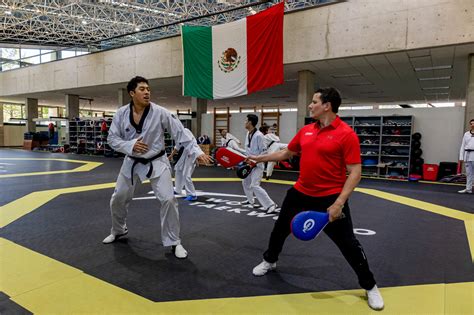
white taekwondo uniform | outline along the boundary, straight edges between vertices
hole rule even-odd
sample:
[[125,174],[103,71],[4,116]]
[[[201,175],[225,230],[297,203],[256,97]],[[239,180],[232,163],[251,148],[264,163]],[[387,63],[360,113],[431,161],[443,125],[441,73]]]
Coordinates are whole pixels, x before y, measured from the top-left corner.
[[464,134],[460,150],[459,160],[464,161],[466,170],[466,188],[468,191],[472,191],[472,186],[474,179],[474,135],[469,130]]
[[245,153],[245,150],[244,150],[240,147],[241,143],[241,141],[231,134],[227,132],[225,137],[221,137],[221,146],[224,147],[228,147],[235,150],[239,152]]
[[193,138],[193,140],[190,144],[189,142],[183,144],[179,142],[176,146],[177,151],[183,147],[183,151],[180,157],[174,167],[175,171],[175,190],[179,195],[184,187],[187,195],[195,196],[196,194],[195,188],[192,181],[192,175],[194,171],[196,164],[196,160],[199,155],[203,154],[203,151],[199,147],[192,133],[189,129],[185,128],[184,131],[187,136]]
[[[253,204],[254,200],[254,194],[262,206],[267,209],[276,203],[269,197],[267,193],[260,185],[263,174],[264,164],[262,163],[258,163],[255,168],[251,171],[250,175],[242,181],[244,191],[248,201]],[[264,141],[264,136],[259,130],[255,129],[252,133],[247,132],[245,143],[245,149],[247,155],[259,155],[263,154],[266,149]]]
[[[265,146],[267,149],[266,153],[273,153],[287,148],[288,144],[280,143],[280,138],[276,135],[272,133],[267,133],[269,134],[264,135]],[[268,163],[267,161],[266,173],[266,177],[270,177],[272,175],[273,169],[276,163],[277,162],[270,161]]]
[[[180,227],[177,201],[174,196],[171,172],[171,166],[164,152],[165,148],[164,135],[166,129],[177,143],[194,145],[195,139],[192,135],[185,133],[182,123],[166,109],[152,102],[145,110],[138,125],[133,121],[132,103],[119,108],[113,119],[108,136],[108,144],[116,151],[126,154],[117,181],[115,189],[110,201],[112,221],[111,234],[116,235],[123,234],[127,229],[126,219],[130,201],[132,200],[137,179],[144,180],[149,178],[154,194],[161,204],[160,214],[161,220],[161,238],[164,246],[180,245]],[[142,141],[148,145],[148,152],[141,154],[133,152],[134,145],[139,137],[143,137]]]

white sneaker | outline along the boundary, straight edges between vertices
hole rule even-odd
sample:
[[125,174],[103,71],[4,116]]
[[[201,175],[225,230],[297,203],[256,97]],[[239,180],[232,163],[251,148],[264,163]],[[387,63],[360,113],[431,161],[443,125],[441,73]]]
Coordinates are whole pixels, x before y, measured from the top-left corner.
[[458,191],[458,193],[462,194],[466,194],[467,193],[472,194],[472,190],[463,189],[463,190]]
[[266,208],[266,213],[269,214],[276,212],[279,212],[278,208],[276,204],[274,204],[271,206],[267,209]]
[[264,260],[260,263],[260,264],[253,268],[253,275],[256,276],[261,276],[265,275],[268,271],[277,269],[276,268],[276,263],[270,263]]
[[122,234],[118,234],[118,235],[111,234],[105,238],[102,242],[104,244],[109,244],[114,242],[119,239],[119,238],[128,234],[128,230],[124,230],[126,231]]
[[366,292],[368,300],[368,305],[374,310],[382,310],[384,307],[384,302],[380,292],[377,286],[375,285],[371,290],[367,290]]
[[188,253],[187,252],[182,245],[175,245],[177,246],[173,246],[173,249],[175,257],[180,258],[178,259],[183,259],[187,258]]

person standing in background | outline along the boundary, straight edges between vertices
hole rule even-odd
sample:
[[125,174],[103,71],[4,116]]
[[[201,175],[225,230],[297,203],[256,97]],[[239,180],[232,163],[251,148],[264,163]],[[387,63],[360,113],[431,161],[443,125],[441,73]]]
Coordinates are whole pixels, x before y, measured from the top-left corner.
[[219,130],[219,131],[221,135],[221,146],[233,149],[239,152],[244,153],[245,151],[240,147],[241,143],[241,141],[237,138],[231,134],[225,129],[224,129]]
[[[260,127],[259,130],[261,131],[264,136],[265,145],[267,149],[266,153],[268,154],[282,150],[286,149],[288,145],[289,144],[282,143],[281,144],[280,139],[276,134],[268,132],[269,128],[270,127],[265,125],[265,126]],[[266,162],[265,175],[266,180],[269,180],[272,175],[274,167],[276,163],[277,162],[271,161]]]
[[465,194],[467,193],[472,194],[472,186],[474,178],[474,119],[470,119],[470,130],[465,133],[463,137],[461,146],[460,151],[459,159],[461,163],[464,162],[466,170],[466,188],[462,190],[458,191],[458,193]]
[[[192,181],[192,175],[196,166],[196,160],[198,156],[203,151],[196,149],[198,148],[196,140],[192,140],[194,142],[185,144],[178,143],[173,151],[169,157],[171,159],[175,152],[179,152],[178,157],[176,163],[174,167],[175,173],[175,192],[180,195],[184,187],[186,192],[186,196],[185,200],[189,201],[193,201],[197,200],[196,191],[194,185]],[[185,128],[184,131],[189,137],[193,137],[192,133],[189,129]]]
[[[254,200],[254,194],[267,214],[273,213],[278,211],[278,208],[275,202],[271,199],[266,191],[260,186],[263,175],[264,164],[259,162],[253,169],[247,177],[242,181],[243,189],[248,200],[240,203],[243,205],[252,205],[256,207]],[[259,118],[253,114],[248,114],[245,124],[245,128],[247,129],[247,133],[245,143],[246,155],[262,155],[266,149],[264,142],[264,136],[256,127]]]

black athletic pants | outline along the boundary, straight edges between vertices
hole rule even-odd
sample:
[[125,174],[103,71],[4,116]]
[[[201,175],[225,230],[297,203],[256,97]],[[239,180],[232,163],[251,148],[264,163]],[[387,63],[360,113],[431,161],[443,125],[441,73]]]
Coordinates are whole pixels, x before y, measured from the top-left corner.
[[[325,211],[337,198],[339,194],[321,197],[314,197],[303,194],[292,187],[288,191],[280,211],[279,217],[275,223],[270,239],[268,248],[264,255],[265,261],[272,263],[277,261],[286,239],[291,232],[290,224],[294,216],[302,211],[311,210]],[[338,247],[343,255],[357,275],[361,287],[367,290],[372,289],[376,283],[372,273],[369,268],[368,261],[361,245],[354,235],[348,202],[346,202],[342,211],[345,215],[345,218],[339,219],[329,224],[325,227],[324,231]]]

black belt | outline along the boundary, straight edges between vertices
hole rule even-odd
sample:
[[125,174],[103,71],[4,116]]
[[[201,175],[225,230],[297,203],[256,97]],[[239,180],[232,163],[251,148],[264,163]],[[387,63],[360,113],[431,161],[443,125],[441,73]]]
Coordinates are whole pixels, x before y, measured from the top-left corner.
[[473,152],[474,150],[474,149],[465,149],[466,152]]
[[229,143],[233,140],[235,139],[229,139],[225,144],[225,145],[223,146],[228,147]]
[[139,163],[146,165],[146,164],[150,163],[150,165],[148,173],[146,175],[147,178],[151,178],[150,177],[153,171],[153,164],[151,163],[150,162],[162,156],[166,153],[165,150],[160,151],[158,154],[150,158],[141,158],[130,156],[129,157],[134,160],[134,162],[131,169],[131,181],[133,186],[133,184],[134,170],[135,166]]
[[178,152],[175,164],[179,161],[184,151],[184,147],[181,147]]

